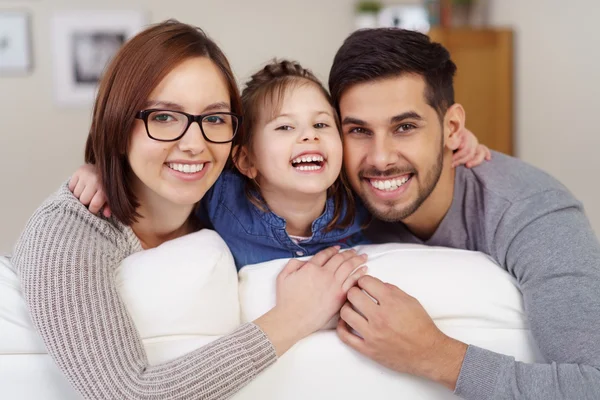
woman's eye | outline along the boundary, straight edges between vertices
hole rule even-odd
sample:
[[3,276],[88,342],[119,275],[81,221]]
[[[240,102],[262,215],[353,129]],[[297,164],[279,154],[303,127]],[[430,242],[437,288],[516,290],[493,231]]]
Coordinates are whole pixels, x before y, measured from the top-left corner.
[[159,113],[161,114],[156,114],[152,117],[152,121],[161,122],[170,122],[174,120],[175,119],[172,115],[164,113]]
[[278,127],[277,126],[276,130],[281,130],[288,131],[293,129],[294,128],[288,125],[283,125]]
[[209,116],[205,117],[204,121],[211,124],[220,124],[224,123],[224,119],[219,116],[213,115],[214,116]]

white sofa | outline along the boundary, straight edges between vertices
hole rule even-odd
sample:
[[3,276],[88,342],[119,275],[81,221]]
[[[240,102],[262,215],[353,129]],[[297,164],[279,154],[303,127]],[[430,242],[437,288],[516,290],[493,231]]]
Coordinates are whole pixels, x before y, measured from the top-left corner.
[[[151,363],[166,361],[205,344],[230,331],[242,322],[253,320],[269,309],[275,302],[275,278],[287,260],[278,260],[246,267],[237,276],[229,249],[213,231],[204,230],[170,242],[158,248],[135,254],[123,261],[117,273],[117,282],[124,300],[140,332]],[[387,244],[363,246],[359,249],[369,254],[369,273],[398,286],[420,300],[441,330],[459,340],[513,356],[524,362],[543,361],[528,329],[520,294],[512,278],[483,254],[458,250],[410,245]],[[322,330],[298,343],[275,364],[236,395],[234,399],[365,399],[452,399],[457,397],[438,385],[385,369],[345,346],[337,337],[334,330]],[[0,257],[0,399],[24,399],[67,400],[80,398],[46,353],[42,341],[33,329],[19,286],[18,279],[7,258]]]

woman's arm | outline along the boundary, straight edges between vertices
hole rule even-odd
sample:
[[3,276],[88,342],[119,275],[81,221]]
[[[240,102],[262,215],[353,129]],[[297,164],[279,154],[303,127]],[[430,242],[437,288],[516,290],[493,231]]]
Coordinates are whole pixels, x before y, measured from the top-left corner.
[[[114,269],[135,247],[131,232],[93,215],[64,186],[56,197],[39,209],[29,222],[16,248],[13,260],[18,271],[34,324],[52,357],[75,388],[87,399],[221,399],[229,397],[276,360],[276,353],[281,354],[325,319],[344,294],[336,280],[321,279],[332,287],[321,300],[328,303],[330,307],[318,307],[313,311],[301,304],[313,306],[309,297],[318,298],[323,285],[311,287],[309,279],[329,277],[347,271],[340,267],[325,277],[314,274],[323,272],[314,268],[302,268],[281,281],[294,294],[281,302],[278,295],[278,306],[258,321],[265,331],[254,324],[243,325],[231,334],[172,361],[157,365],[149,365],[140,337],[117,291],[114,279]],[[294,315],[302,317],[297,322],[290,318]],[[304,293],[297,289],[303,285]]]
[[24,293],[35,326],[43,339],[49,353],[76,389],[87,399],[223,399],[237,391],[276,359],[275,351],[266,335],[254,324],[244,325],[231,334],[195,351],[163,364],[151,366],[148,362],[141,339],[118,293],[114,280],[114,269],[126,255],[125,235],[87,211],[84,206],[66,201],[55,200],[39,210],[29,223],[17,246],[13,260],[18,270]]

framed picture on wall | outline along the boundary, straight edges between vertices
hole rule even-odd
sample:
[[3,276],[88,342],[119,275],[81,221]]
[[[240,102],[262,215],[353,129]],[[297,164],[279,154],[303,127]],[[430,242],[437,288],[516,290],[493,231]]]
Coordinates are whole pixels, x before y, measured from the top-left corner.
[[146,22],[145,13],[136,11],[63,11],[54,14],[52,24],[53,58],[55,98],[58,105],[68,107],[88,107],[92,105],[96,92],[98,83],[105,68],[122,45],[130,38],[142,30]]
[[29,21],[29,16],[27,12],[21,11],[0,11],[0,75],[26,73],[30,71],[32,63],[31,58],[31,45]]

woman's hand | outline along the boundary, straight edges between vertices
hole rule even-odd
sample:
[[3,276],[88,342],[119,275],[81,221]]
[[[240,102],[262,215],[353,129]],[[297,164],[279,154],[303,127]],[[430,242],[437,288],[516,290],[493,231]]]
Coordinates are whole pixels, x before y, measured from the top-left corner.
[[346,300],[346,294],[366,272],[366,255],[359,255],[353,250],[339,252],[339,247],[332,247],[318,253],[308,261],[290,260],[277,279],[277,303],[273,309],[255,321],[267,335],[273,344],[278,355],[282,354],[298,341],[323,327],[340,309]]
[[90,164],[85,164],[79,168],[71,178],[69,182],[69,188],[80,202],[89,208],[90,212],[97,214],[104,206],[103,215],[107,218],[111,216],[111,210],[107,203],[107,199],[101,183],[95,166]]

